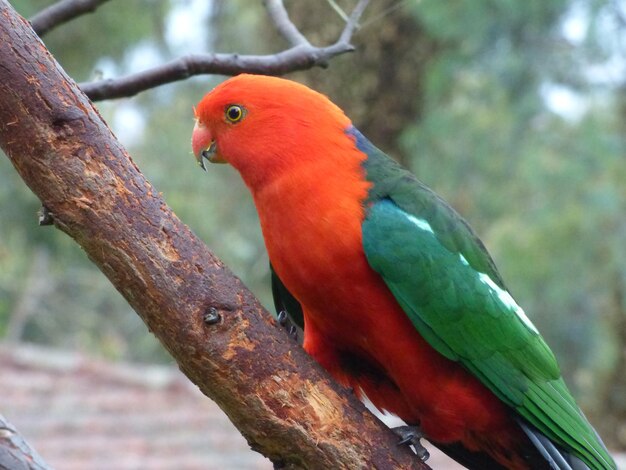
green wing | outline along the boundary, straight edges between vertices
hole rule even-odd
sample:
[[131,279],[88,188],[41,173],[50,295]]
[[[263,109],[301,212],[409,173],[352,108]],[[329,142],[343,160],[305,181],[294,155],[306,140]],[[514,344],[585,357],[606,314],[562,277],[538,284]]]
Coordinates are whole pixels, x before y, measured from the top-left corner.
[[374,147],[356,130],[351,130],[358,147],[368,155],[365,167],[368,180],[373,183],[369,196],[368,211],[362,227],[364,248],[369,263],[381,276],[422,336],[443,355],[460,363],[476,376],[502,400],[545,435],[578,457],[592,469],[614,469],[615,465],[596,433],[577,406],[562,379],[555,357],[536,329],[508,292],[492,260],[482,244],[459,215],[435,194],[416,180],[413,176]]

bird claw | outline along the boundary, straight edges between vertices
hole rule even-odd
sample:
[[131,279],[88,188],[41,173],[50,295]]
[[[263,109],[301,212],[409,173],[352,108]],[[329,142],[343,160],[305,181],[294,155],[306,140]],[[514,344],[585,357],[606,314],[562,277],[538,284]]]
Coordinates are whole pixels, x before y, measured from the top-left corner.
[[293,340],[298,341],[298,331],[296,326],[295,325],[291,325],[288,332],[289,334],[293,339]]
[[279,324],[285,329],[290,337],[297,342],[299,341],[298,330],[297,326],[295,325],[289,317],[287,312],[285,310],[281,310],[277,316],[277,320]]
[[418,426],[399,426],[391,429],[401,439],[398,443],[397,446],[408,445],[413,446],[418,457],[424,463],[430,456],[430,455],[426,448],[421,443],[421,439],[425,437],[422,431]]
[[278,313],[277,318],[278,322],[281,326],[285,326],[287,324],[288,316],[286,311],[284,310],[282,310]]

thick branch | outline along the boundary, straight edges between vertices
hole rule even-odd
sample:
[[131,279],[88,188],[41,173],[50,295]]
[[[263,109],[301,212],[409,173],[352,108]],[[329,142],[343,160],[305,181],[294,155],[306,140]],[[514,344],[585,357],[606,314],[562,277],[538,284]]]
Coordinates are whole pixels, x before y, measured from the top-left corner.
[[426,468],[413,455],[397,446],[395,436],[374,419],[353,396],[342,390],[280,329],[252,295],[187,227],[172,213],[156,190],[147,182],[91,104],[49,54],[25,21],[17,16],[6,0],[0,0],[0,145],[26,183],[50,211],[56,226],[74,239],[117,288],[174,357],[185,374],[226,412],[253,448],[286,468],[380,468]]
[[8,422],[1,414],[0,417],[0,469],[5,470],[21,469],[26,470],[50,470],[50,468],[37,453],[24,439],[18,432],[15,427]]
[[266,4],[270,17],[280,32],[294,46],[279,53],[264,55],[210,54],[193,55],[182,57],[154,68],[119,78],[83,83],[79,86],[92,101],[129,97],[157,86],[185,79],[194,75],[209,74],[235,75],[243,72],[271,75],[283,75],[290,72],[312,68],[316,66],[326,67],[331,59],[338,55],[353,51],[354,47],[350,43],[357,24],[369,0],[359,0],[337,42],[327,47],[315,47],[308,42],[290,21],[281,0],[267,0]]
[[53,29],[77,17],[94,11],[101,5],[110,0],[62,0],[36,13],[30,20],[31,26],[40,37],[42,37]]

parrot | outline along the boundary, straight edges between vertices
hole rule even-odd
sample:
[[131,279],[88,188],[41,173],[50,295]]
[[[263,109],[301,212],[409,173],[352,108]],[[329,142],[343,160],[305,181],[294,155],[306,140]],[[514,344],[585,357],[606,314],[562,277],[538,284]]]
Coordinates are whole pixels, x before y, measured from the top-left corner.
[[416,448],[419,457],[428,458],[419,441],[424,437],[468,469],[580,469],[603,470],[616,469],[615,462],[567,388],[554,355],[528,316],[512,297],[485,246],[465,220],[437,194],[368,140],[330,98],[298,82],[271,76],[242,74],[229,78],[207,93],[194,108],[195,124],[192,134],[192,150],[199,164],[206,171],[205,162],[230,164],[239,174],[253,197],[271,266],[275,304],[293,320],[292,334],[302,327],[302,347],[339,382],[372,402],[377,409],[397,415],[406,423],[399,435]]

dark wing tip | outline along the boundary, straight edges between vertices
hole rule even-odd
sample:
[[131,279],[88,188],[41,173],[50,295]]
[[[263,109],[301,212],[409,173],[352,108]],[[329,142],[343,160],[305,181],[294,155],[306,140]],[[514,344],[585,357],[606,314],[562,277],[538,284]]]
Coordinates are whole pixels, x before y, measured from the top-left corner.
[[553,470],[590,470],[588,466],[579,458],[558,446],[533,426],[518,418],[517,422],[533,444]]

